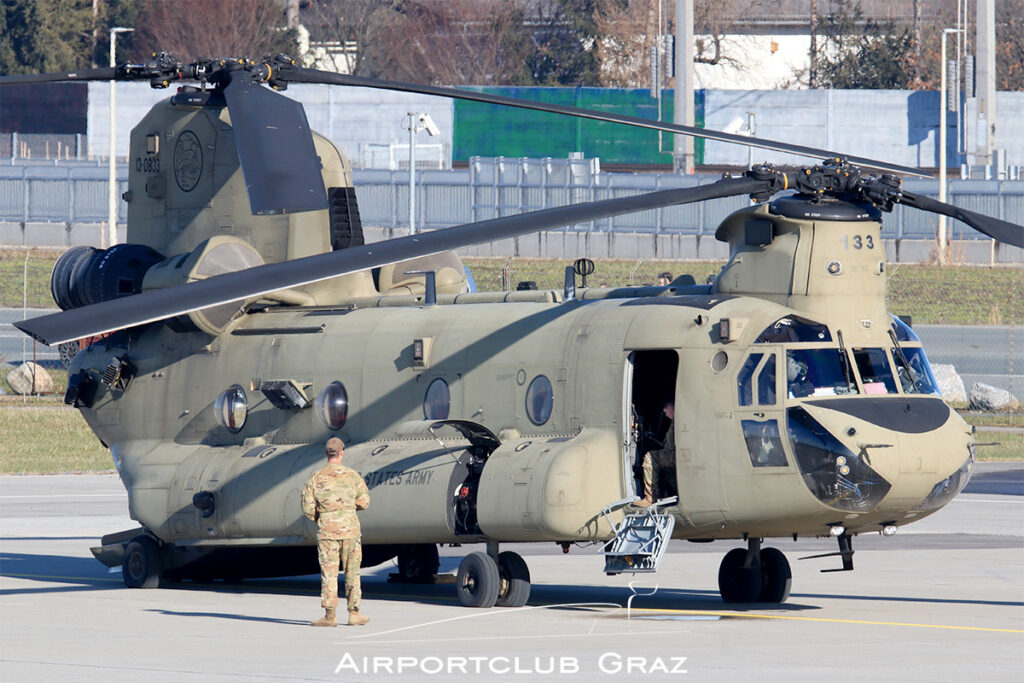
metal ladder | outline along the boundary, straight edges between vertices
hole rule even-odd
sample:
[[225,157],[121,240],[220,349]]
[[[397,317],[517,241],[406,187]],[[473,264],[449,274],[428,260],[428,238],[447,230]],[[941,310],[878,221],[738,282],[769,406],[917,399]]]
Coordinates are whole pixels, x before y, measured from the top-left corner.
[[624,499],[608,505],[600,511],[616,534],[605,546],[605,574],[614,575],[627,572],[634,573],[652,573],[656,571],[666,550],[674,527],[675,519],[672,515],[657,510],[673,504],[679,499],[675,497],[662,499],[636,513],[626,515],[620,524],[616,524],[612,516],[613,512],[635,502],[638,498]]

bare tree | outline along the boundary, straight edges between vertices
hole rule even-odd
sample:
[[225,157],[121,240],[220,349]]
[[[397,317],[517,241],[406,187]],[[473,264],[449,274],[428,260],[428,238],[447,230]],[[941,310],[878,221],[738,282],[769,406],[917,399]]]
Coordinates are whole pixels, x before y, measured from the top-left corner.
[[[596,44],[601,62],[602,85],[613,87],[647,87],[649,78],[651,47],[659,42],[658,6],[663,3],[661,32],[674,34],[675,2],[662,0],[603,0],[596,14],[600,35]],[[729,41],[727,36],[740,32],[736,26],[752,13],[764,14],[779,6],[779,0],[694,0],[695,63],[727,65],[740,70],[745,68],[747,54],[736,41]]]
[[1004,0],[996,4],[996,52],[997,88],[1003,90],[1024,91],[1024,0]]
[[470,85],[519,84],[526,82],[525,55],[529,47],[529,38],[524,29],[524,15],[517,0],[409,0],[393,11],[389,17],[378,16],[380,29],[375,34],[384,49],[380,53],[378,69],[396,79],[431,84]]
[[144,59],[156,51],[166,51],[185,61],[205,57],[247,57],[255,59],[279,53],[290,53],[295,50],[294,33],[285,29],[285,6],[278,0],[147,0],[140,16],[135,40],[136,58]]
[[395,10],[393,4],[376,0],[315,0],[302,10],[301,21],[309,33],[310,48],[304,57],[305,66],[343,71],[362,76],[385,76],[378,66],[385,61],[385,35],[388,31],[388,23],[395,20]]

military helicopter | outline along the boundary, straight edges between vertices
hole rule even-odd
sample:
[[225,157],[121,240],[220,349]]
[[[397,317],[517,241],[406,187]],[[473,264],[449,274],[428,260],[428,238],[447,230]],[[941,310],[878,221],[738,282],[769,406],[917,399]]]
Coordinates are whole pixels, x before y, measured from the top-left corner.
[[[608,573],[653,570],[668,539],[742,541],[723,559],[717,580],[727,602],[783,602],[791,587],[787,557],[761,542],[770,537],[835,537],[843,570],[853,569],[853,536],[876,531],[886,535],[947,505],[968,482],[973,462],[973,430],[941,400],[921,343],[907,323],[885,311],[886,277],[880,214],[900,203],[956,218],[996,239],[1022,247],[1024,228],[901,190],[898,175],[919,170],[807,147],[470,91],[376,80],[300,68],[288,59],[178,61],[160,54],[149,63],[69,73],[1,77],[0,85],[54,81],[145,79],[159,89],[180,81],[195,82],[155,106],[131,133],[127,245],[69,250],[56,264],[50,286],[63,312],[15,324],[44,344],[72,344],[66,403],[76,406],[112,456],[139,528],[104,537],[94,552],[103,563],[121,567],[128,587],[154,587],[171,580],[315,573],[314,526],[299,513],[300,488],[323,460],[324,441],[335,434],[347,443],[345,463],[361,472],[371,489],[372,506],[361,514],[365,566],[398,557],[399,580],[431,580],[438,567],[437,544],[485,544],[462,560],[455,585],[466,606],[523,606],[530,596],[530,573],[522,556],[499,548],[505,542],[606,543]],[[310,131],[302,106],[278,93],[294,82],[395,89],[592,118],[806,155],[825,161],[790,173],[765,164],[702,186],[546,209],[365,245],[347,161],[328,140]],[[715,235],[730,244],[731,258],[711,285],[682,276],[666,287],[577,288],[584,267],[568,270],[562,291],[469,292],[455,248],[624,213],[745,194],[758,202],[727,217]],[[638,512],[639,458],[674,429],[675,465],[655,471],[655,505]],[[664,402],[674,401],[674,422],[661,420]],[[629,538],[650,531],[639,547]]]

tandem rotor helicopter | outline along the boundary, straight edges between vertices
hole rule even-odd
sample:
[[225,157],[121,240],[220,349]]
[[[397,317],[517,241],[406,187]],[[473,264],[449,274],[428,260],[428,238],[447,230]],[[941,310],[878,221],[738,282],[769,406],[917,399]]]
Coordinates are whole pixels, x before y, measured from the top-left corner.
[[[301,486],[322,463],[325,440],[338,434],[347,443],[345,463],[365,476],[374,504],[360,515],[366,567],[397,557],[401,580],[431,580],[438,567],[437,544],[486,544],[461,562],[456,587],[465,606],[524,605],[530,594],[530,571],[518,553],[498,551],[502,542],[605,543],[607,573],[654,570],[669,539],[743,541],[726,554],[719,571],[720,594],[728,602],[783,602],[789,594],[792,573],[784,554],[761,543],[770,537],[836,537],[843,571],[853,569],[853,536],[874,531],[886,535],[943,507],[967,485],[973,462],[973,431],[940,397],[921,342],[908,325],[888,312],[880,214],[898,203],[956,218],[998,240],[1024,247],[1024,228],[901,190],[897,174],[921,174],[915,169],[755,138],[450,88],[406,84],[298,68],[290,59],[177,61],[163,53],[149,63],[67,73],[1,77],[0,84],[101,80],[146,80],[159,89],[180,81],[195,82],[155,106],[131,132],[127,245],[72,248],[55,265],[50,287],[62,312],[15,324],[29,335],[73,353],[65,402],[76,406],[112,455],[139,528],[107,536],[93,552],[134,587],[154,587],[167,580],[306,574],[316,571],[315,528],[299,511]],[[332,143],[310,130],[301,105],[278,93],[293,82],[361,86],[452,97],[622,123],[826,159],[793,173],[762,165],[711,184],[542,210],[364,245],[349,164]],[[715,236],[730,244],[730,259],[711,285],[680,278],[666,287],[578,288],[571,268],[559,291],[470,292],[455,248],[635,211],[745,194],[759,202],[724,219]],[[658,468],[654,506],[631,514],[640,487],[639,456],[663,440],[674,429],[675,466]],[[674,400],[674,422],[660,421],[665,402]]]

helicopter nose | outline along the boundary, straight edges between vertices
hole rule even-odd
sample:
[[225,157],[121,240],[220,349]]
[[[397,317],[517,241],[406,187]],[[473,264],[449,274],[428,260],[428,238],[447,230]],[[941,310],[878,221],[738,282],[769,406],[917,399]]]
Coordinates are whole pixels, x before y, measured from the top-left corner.
[[965,486],[970,475],[973,441],[968,425],[936,397],[907,399],[869,398],[811,403],[789,409],[789,431],[797,462],[806,483],[820,500],[831,507],[854,512],[879,511],[897,519],[907,521],[945,505]]

